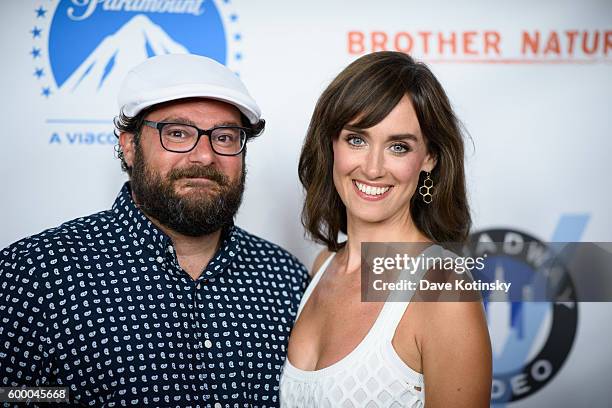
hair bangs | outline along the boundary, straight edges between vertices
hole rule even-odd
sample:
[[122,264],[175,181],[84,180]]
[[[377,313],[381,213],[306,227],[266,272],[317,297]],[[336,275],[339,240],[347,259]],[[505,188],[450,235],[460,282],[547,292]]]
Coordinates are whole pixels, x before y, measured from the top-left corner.
[[354,88],[347,92],[343,101],[343,106],[346,110],[346,115],[342,115],[349,118],[342,125],[350,124],[361,129],[366,129],[374,126],[384,120],[400,101],[406,93],[406,89],[402,85],[402,81],[397,74],[373,65],[371,68],[353,78]]

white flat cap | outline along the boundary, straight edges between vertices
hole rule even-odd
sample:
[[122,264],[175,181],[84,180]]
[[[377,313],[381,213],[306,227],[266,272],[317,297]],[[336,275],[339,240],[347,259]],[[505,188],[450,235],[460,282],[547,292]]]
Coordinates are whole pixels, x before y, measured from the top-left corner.
[[210,58],[192,54],[168,54],[153,57],[146,60],[129,71],[121,86],[118,97],[119,108],[125,115],[133,117],[146,108],[159,103],[185,98],[198,97],[214,99],[234,105],[247,117],[252,125],[260,121],[261,113],[260,109],[240,79],[225,66]]

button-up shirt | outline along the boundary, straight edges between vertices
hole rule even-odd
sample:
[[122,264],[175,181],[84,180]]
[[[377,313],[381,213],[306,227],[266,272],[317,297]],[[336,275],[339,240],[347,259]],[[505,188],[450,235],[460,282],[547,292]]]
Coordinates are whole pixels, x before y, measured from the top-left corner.
[[0,382],[6,386],[38,386],[49,385],[69,387],[70,401],[90,406],[144,406],[213,407],[278,406],[279,377],[286,353],[288,338],[307,279],[307,272],[301,263],[286,251],[233,225],[223,231],[219,248],[199,278],[194,280],[180,267],[171,239],[155,226],[134,204],[127,182],[110,210],[74,220],[13,244],[2,251],[0,259]]

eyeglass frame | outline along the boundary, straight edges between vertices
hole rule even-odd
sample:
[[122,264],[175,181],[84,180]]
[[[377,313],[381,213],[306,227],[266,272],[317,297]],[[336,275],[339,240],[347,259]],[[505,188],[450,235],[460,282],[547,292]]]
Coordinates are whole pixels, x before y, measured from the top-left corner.
[[[221,156],[228,156],[230,157],[239,155],[243,152],[248,140],[253,137],[253,133],[252,129],[240,126],[230,125],[225,125],[217,126],[207,129],[201,129],[194,125],[177,122],[158,122],[147,120],[143,120],[143,125],[145,125],[158,130],[160,141],[160,146],[167,151],[175,153],[186,153],[190,152],[196,148],[202,135],[206,135],[209,141],[209,145],[214,153]],[[193,146],[189,150],[179,151],[169,149],[163,144],[162,128],[167,125],[172,125],[189,126],[197,130],[197,138]],[[244,131],[245,137],[238,152],[231,154],[218,152],[213,145],[211,138],[212,132],[215,130],[226,128],[239,129]]]

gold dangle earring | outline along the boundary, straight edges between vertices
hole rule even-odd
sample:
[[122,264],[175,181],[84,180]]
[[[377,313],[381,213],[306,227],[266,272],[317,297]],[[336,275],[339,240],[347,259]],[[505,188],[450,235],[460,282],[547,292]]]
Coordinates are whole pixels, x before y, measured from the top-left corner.
[[423,184],[419,189],[419,193],[422,197],[423,201],[427,204],[430,204],[432,201],[432,192],[434,185],[433,181],[430,177],[430,172],[426,172],[426,177],[424,181],[423,180]]

